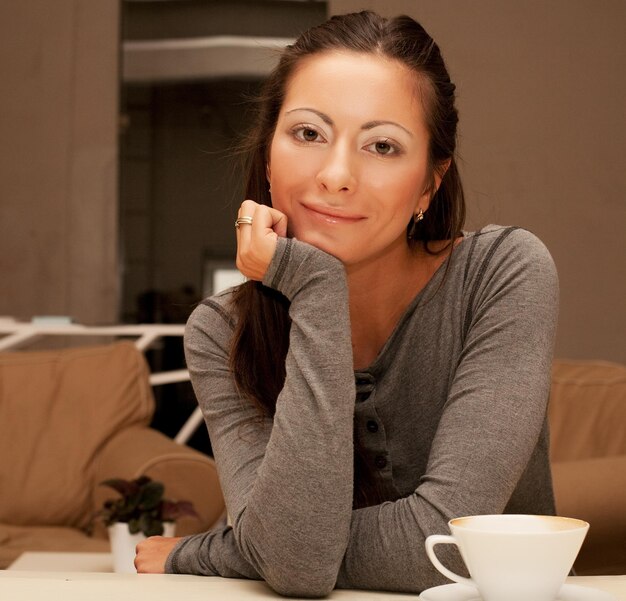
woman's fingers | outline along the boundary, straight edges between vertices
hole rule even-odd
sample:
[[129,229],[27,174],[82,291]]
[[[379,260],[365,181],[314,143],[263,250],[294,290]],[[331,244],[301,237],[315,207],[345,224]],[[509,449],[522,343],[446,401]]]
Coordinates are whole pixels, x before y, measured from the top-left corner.
[[169,537],[155,536],[150,537],[139,543],[136,547],[136,556],[134,561],[135,567],[138,573],[164,573],[166,560],[172,550],[181,539],[180,537]]
[[280,237],[287,237],[287,218],[285,214],[273,208],[269,207],[264,208],[268,209],[272,219],[272,228],[275,233]]
[[[238,211],[238,218],[243,217],[249,217],[253,218],[258,217],[264,227],[271,228],[278,236],[285,237],[287,233],[287,219],[285,215],[279,211],[269,206],[259,204],[251,200],[245,200],[241,205]],[[267,218],[269,215],[269,221]]]
[[287,219],[284,214],[268,206],[262,205],[250,200],[244,200],[238,212],[238,218],[251,218],[252,223],[241,222],[237,229],[237,267],[247,278],[259,281],[263,279],[276,248],[277,236],[286,236],[287,230]]

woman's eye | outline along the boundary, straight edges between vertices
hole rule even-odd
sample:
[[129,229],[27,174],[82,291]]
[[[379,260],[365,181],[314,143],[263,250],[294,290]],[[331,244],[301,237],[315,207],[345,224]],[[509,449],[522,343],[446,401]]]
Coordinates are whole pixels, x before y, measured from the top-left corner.
[[299,127],[293,129],[293,135],[299,140],[303,142],[313,143],[314,142],[319,142],[323,140],[319,132],[314,129],[310,127],[304,127]]
[[376,146],[376,152],[379,154],[387,154],[391,152],[392,148],[390,144],[386,142],[377,142],[375,146]]
[[303,130],[302,131],[302,137],[307,141],[314,141],[318,138],[318,134],[315,130],[309,129],[305,129]]
[[388,141],[381,140],[371,144],[367,147],[369,151],[381,156],[389,155],[393,155],[398,153],[398,149],[395,145]]

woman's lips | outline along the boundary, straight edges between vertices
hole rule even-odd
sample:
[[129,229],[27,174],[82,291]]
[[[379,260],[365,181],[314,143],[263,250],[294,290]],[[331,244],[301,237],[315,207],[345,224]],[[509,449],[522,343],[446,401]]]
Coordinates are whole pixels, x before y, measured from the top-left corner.
[[312,217],[324,222],[332,224],[350,224],[355,223],[364,219],[364,217],[356,215],[348,215],[323,206],[302,204],[303,207]]

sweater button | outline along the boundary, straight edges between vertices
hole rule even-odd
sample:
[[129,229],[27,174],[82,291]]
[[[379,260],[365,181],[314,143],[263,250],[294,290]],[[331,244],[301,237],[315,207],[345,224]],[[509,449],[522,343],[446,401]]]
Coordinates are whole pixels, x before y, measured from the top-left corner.
[[372,420],[368,420],[366,424],[366,426],[367,430],[371,433],[375,433],[378,431],[379,427],[376,421]]
[[385,457],[381,455],[380,455],[375,458],[375,464],[377,468],[382,469],[386,467],[387,463],[387,461]]

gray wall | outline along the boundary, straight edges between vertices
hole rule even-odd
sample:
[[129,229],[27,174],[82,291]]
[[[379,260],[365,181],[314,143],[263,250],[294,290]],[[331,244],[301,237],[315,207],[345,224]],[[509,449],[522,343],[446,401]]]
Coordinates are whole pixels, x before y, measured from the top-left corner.
[[596,358],[626,362],[626,292],[624,231],[626,227],[626,9],[624,0],[522,0],[518,1],[480,0],[462,2],[455,0],[330,0],[330,14],[369,8],[388,16],[405,13],[419,20],[438,42],[458,89],[458,104],[461,117],[460,140],[461,167],[468,196],[470,229],[491,222],[520,225],[536,233],[547,245],[556,261],[561,281],[561,310],[556,352],[561,357]]
[[116,322],[118,297],[117,250],[117,128],[119,4],[117,0],[28,0],[0,4],[0,174],[0,314],[26,319],[39,314],[71,315],[83,323]]

